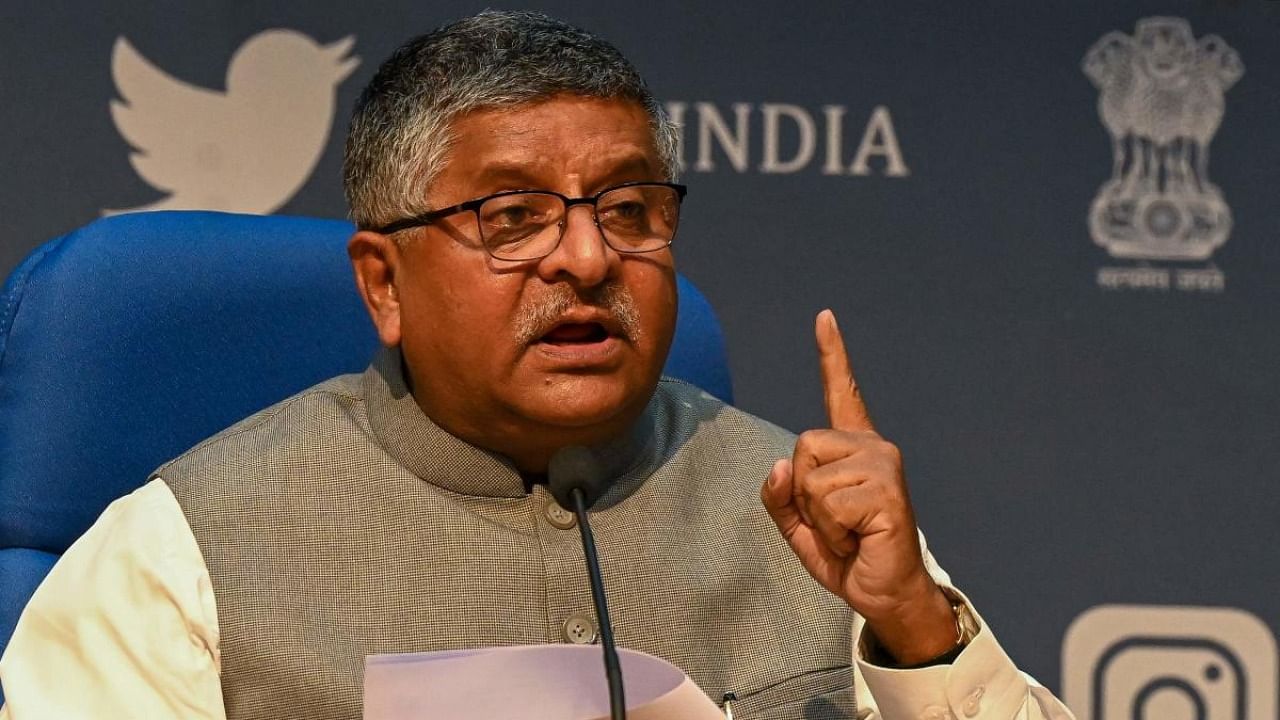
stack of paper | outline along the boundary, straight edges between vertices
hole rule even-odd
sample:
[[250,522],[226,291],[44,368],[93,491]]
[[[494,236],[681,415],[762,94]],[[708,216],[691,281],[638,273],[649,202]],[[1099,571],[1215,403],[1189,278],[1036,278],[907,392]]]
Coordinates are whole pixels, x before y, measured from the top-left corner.
[[[608,720],[610,705],[600,646],[580,645],[535,645],[425,653],[376,655],[365,658],[364,720]],[[641,652],[619,649],[629,720],[725,720],[719,709],[678,667]]]

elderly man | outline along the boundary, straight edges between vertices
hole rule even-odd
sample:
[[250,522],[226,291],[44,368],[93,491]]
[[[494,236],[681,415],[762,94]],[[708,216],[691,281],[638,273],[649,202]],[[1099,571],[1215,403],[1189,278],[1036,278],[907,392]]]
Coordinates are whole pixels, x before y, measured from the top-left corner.
[[542,15],[490,12],[446,26],[399,49],[381,68],[358,103],[348,140],[345,181],[358,231],[348,244],[358,287],[386,349],[364,374],[333,379],[249,418],[162,467],[148,485],[112,505],[57,566],[29,605],[1,667],[10,720],[57,717],[352,718],[360,715],[362,661],[367,654],[592,639],[590,598],[572,516],[557,507],[543,484],[551,455],[567,445],[589,446],[612,481],[593,511],[619,643],[676,662],[714,699],[735,692],[739,718],[1064,718],[1070,715],[1048,692],[1020,674],[921,545],[896,448],[877,435],[862,404],[833,316],[820,314],[816,329],[831,427],[795,436],[660,374],[672,337],[676,310],[672,241],[685,189],[673,183],[675,130],[632,66],[610,44]]

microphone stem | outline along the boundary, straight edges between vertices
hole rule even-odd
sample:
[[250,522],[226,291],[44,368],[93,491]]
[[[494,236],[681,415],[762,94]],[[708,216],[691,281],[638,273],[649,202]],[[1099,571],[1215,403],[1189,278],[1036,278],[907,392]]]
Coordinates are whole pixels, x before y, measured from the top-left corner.
[[626,720],[624,692],[620,665],[615,643],[594,541],[587,517],[587,511],[584,493],[581,488],[575,487],[571,491],[583,544],[592,594],[600,633],[606,677],[610,698],[611,720]]

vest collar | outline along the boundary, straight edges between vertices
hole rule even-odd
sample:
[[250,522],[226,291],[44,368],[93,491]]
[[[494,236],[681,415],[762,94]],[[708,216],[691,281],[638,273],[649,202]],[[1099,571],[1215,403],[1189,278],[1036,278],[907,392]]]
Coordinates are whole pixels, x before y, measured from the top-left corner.
[[[370,425],[379,445],[414,475],[445,490],[468,496],[514,498],[526,495],[524,479],[510,460],[504,456],[472,445],[442,429],[424,414],[409,390],[405,379],[402,356],[398,349],[382,349],[364,375],[363,382]],[[655,438],[655,400],[651,400],[645,411],[627,434],[607,444],[591,448],[607,476],[617,479],[596,507],[614,505],[629,495],[662,463]]]

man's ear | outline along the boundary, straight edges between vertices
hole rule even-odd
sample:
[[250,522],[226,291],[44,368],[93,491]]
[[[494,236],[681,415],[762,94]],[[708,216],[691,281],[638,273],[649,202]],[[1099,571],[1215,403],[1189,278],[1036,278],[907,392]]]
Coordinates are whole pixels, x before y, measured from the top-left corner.
[[364,230],[355,233],[349,241],[347,248],[353,267],[357,287],[374,324],[381,342],[384,346],[391,347],[398,345],[401,339],[401,309],[397,287],[400,260],[399,247],[390,236]]

